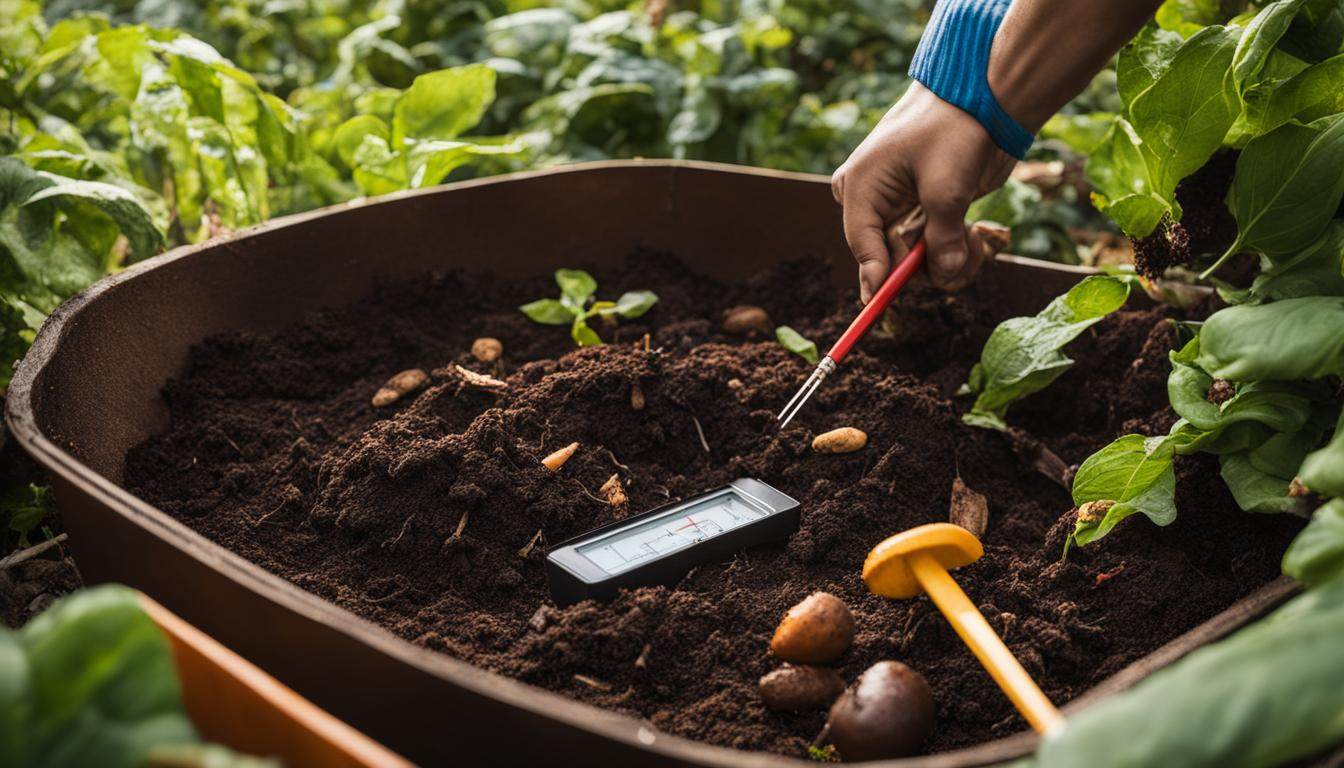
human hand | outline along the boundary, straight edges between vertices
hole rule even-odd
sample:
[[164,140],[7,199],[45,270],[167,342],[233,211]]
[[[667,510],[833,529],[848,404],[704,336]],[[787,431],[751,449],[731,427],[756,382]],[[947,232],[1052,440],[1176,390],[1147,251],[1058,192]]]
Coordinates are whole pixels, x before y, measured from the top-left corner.
[[938,97],[916,81],[831,178],[833,194],[843,208],[845,237],[859,265],[861,297],[865,304],[884,281],[894,263],[905,257],[908,248],[904,237],[887,235],[890,227],[901,226],[907,231],[919,229],[921,208],[928,253],[926,267],[931,283],[945,290],[958,290],[970,282],[983,261],[986,249],[971,241],[963,218],[971,202],[1003,184],[1017,160],[1001,150],[975,118]]

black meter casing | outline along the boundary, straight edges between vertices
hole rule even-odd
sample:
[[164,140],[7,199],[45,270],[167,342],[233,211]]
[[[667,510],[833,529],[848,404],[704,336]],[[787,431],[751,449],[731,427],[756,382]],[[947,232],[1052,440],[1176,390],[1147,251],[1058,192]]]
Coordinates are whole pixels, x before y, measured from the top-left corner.
[[[744,478],[700,495],[663,505],[643,513],[603,526],[561,543],[551,549],[546,558],[546,572],[551,595],[555,603],[562,607],[588,599],[607,600],[614,598],[621,589],[674,584],[695,566],[710,562],[724,561],[749,546],[785,539],[798,529],[800,518],[800,503],[758,479]],[[673,515],[678,508],[690,508],[703,501],[726,493],[751,505],[753,509],[766,512],[763,517],[682,548],[657,556],[619,573],[609,573],[577,550],[581,547],[625,529],[634,529],[654,518]]]

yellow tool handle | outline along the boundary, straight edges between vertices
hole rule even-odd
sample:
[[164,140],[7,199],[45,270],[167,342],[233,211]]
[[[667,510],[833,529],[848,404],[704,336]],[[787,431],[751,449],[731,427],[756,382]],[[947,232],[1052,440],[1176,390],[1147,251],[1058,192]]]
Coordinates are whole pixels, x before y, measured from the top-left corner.
[[1047,735],[1062,728],[1065,722],[1062,715],[1039,688],[944,567],[927,553],[911,553],[908,562],[913,574],[962,639],[1032,727],[1040,734]]

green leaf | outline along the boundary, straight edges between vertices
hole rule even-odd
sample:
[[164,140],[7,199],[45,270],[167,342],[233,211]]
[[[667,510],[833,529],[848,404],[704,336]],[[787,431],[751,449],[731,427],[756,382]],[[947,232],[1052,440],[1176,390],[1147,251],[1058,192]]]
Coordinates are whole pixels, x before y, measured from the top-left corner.
[[141,201],[128,191],[120,187],[102,182],[74,180],[47,173],[40,174],[52,183],[33,194],[22,204],[26,206],[45,200],[60,198],[76,198],[90,203],[109,217],[127,238],[136,260],[146,258],[157,252],[163,243],[163,238],[155,225],[151,214]]
[[1273,614],[1225,639],[1205,646],[1135,685],[1131,690],[1105,698],[1070,716],[1067,727],[1045,738],[1036,752],[1035,768],[1131,768],[1135,766],[1240,766],[1244,768],[1270,768],[1321,752],[1344,737],[1344,687],[1338,683],[1344,673],[1344,659],[1339,652],[1339,638],[1344,636],[1344,579],[1335,578],[1290,601]]
[[385,139],[375,134],[364,134],[360,143],[352,155],[354,179],[365,194],[370,195],[384,194],[405,189],[409,186],[404,155],[393,151]]
[[1128,121],[1117,116],[1098,146],[1089,156],[1085,169],[1088,180],[1094,187],[1093,200],[1099,210],[1111,217],[1125,233],[1135,237],[1144,237],[1152,232],[1164,216],[1172,212],[1172,203],[1156,194],[1141,146],[1141,141]]
[[778,326],[776,330],[776,337],[779,343],[787,350],[801,357],[808,362],[815,365],[819,362],[819,356],[816,344],[804,337],[789,326]]
[[1239,34],[1237,29],[1214,26],[1203,29],[1189,38],[1174,55],[1166,69],[1145,89],[1135,96],[1127,111],[1127,116],[1141,142],[1141,148],[1154,193],[1174,205],[1174,190],[1179,181],[1203,166],[1220,147],[1239,110],[1239,102],[1226,76],[1231,65]]
[[555,299],[542,299],[520,306],[519,310],[536,323],[551,325],[567,325],[572,323],[578,315],[574,310]]
[[1321,236],[1344,196],[1344,175],[1337,171],[1344,166],[1344,112],[1305,125],[1289,123],[1249,142],[1238,158],[1236,172],[1228,198],[1228,205],[1238,224],[1238,236],[1230,248],[1203,276],[1209,275],[1229,257],[1243,250],[1252,250],[1272,256],[1290,255],[1308,247]]
[[1120,522],[1136,513],[1142,513],[1159,526],[1169,525],[1176,518],[1173,454],[1158,440],[1146,439],[1140,435],[1128,435],[1118,439],[1087,459],[1080,467],[1074,480],[1072,493],[1076,506],[1093,501],[1114,502],[1099,520],[1080,516],[1070,537],[1069,544],[1085,545],[1104,537]]
[[338,126],[334,133],[332,142],[342,162],[352,169],[356,166],[355,154],[366,136],[373,135],[385,143],[389,140],[390,133],[386,123],[379,118],[371,115],[356,115]]
[[1344,111],[1344,53],[1310,66],[1286,80],[1267,83],[1251,91],[1247,98],[1248,121],[1252,124],[1255,136],[1268,132],[1290,121],[1307,123]]
[[555,280],[561,291],[561,301],[571,308],[581,311],[596,292],[597,282],[590,274],[581,270],[561,268],[555,272]]
[[1282,571],[1310,587],[1344,576],[1344,499],[1334,499],[1317,509],[1308,525],[1296,536],[1283,556]]
[[50,488],[31,484],[24,485],[15,484],[4,489],[0,496],[0,520],[5,520],[8,528],[19,534],[19,546],[28,546],[27,534],[39,525],[44,518],[55,509],[49,497]]
[[[1086,278],[1064,295],[1056,298],[1038,316],[1013,318],[1002,323],[993,331],[982,352],[981,360],[968,384],[969,391],[978,395],[971,412],[991,415],[1001,422],[1012,403],[1046,387],[1073,364],[1060,350],[1081,332],[1124,304],[1130,291],[1128,281],[1106,276],[1095,275]],[[967,414],[964,419],[975,418]]]
[[1015,227],[1025,219],[1029,211],[1033,211],[1042,201],[1041,191],[1035,187],[1013,179],[1009,178],[1002,187],[974,201],[965,214],[966,221],[992,221],[1008,227]]
[[1311,490],[1324,496],[1344,497],[1344,413],[1342,413],[1329,443],[1305,457],[1298,472],[1301,481]]
[[1231,74],[1233,84],[1238,93],[1243,93],[1259,74],[1274,47],[1286,32],[1294,18],[1302,7],[1304,0],[1279,0],[1265,6],[1246,27],[1237,44],[1233,58]]
[[583,317],[581,316],[575,318],[571,327],[571,336],[579,347],[599,345],[603,343],[598,334],[589,327]]
[[616,314],[628,319],[638,318],[648,312],[659,299],[653,291],[636,291],[623,293],[613,308]]
[[484,64],[472,64],[419,75],[397,102],[394,110],[391,147],[400,150],[406,138],[453,140],[470,128],[478,124],[495,95],[495,72]]
[[[136,767],[144,765],[150,749],[161,744],[193,743],[198,739],[182,707],[172,655],[165,637],[140,607],[136,593],[119,585],[88,588],[58,601],[17,633],[0,630],[8,641],[0,645],[0,656],[10,663],[0,664],[0,722],[23,725],[24,752],[11,756],[19,765]],[[21,649],[24,664],[19,662],[14,645]]]
[[1148,89],[1168,68],[1171,61],[1184,42],[1183,36],[1154,24],[1148,24],[1119,52],[1116,67],[1116,87],[1122,102],[1127,108],[1139,94]]
[[1240,305],[1221,310],[1210,317],[1201,330],[1198,366],[1213,376],[1234,381],[1288,381],[1344,374],[1344,335],[1339,332],[1344,326],[1344,297],[1305,297],[1284,300],[1262,305]]
[[1244,302],[1257,302],[1323,295],[1344,295],[1344,276],[1341,272],[1341,264],[1344,259],[1344,221],[1334,219],[1317,241],[1297,254],[1276,259],[1268,256],[1262,257],[1261,270],[1240,300]]
[[1288,496],[1290,480],[1261,471],[1254,466],[1247,452],[1223,454],[1220,458],[1220,474],[1241,509],[1248,512],[1261,513],[1284,513],[1301,514],[1305,512],[1303,499]]

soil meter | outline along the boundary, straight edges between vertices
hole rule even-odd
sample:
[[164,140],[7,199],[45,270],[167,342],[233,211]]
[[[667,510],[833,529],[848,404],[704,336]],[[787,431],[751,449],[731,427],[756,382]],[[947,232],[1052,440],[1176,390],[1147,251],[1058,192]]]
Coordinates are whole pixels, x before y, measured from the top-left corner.
[[620,589],[673,583],[698,564],[725,559],[746,547],[788,537],[799,525],[799,502],[759,480],[744,478],[718,489],[609,524],[562,543],[548,554],[546,563],[549,586],[554,601],[562,607],[585,599],[611,599]]

